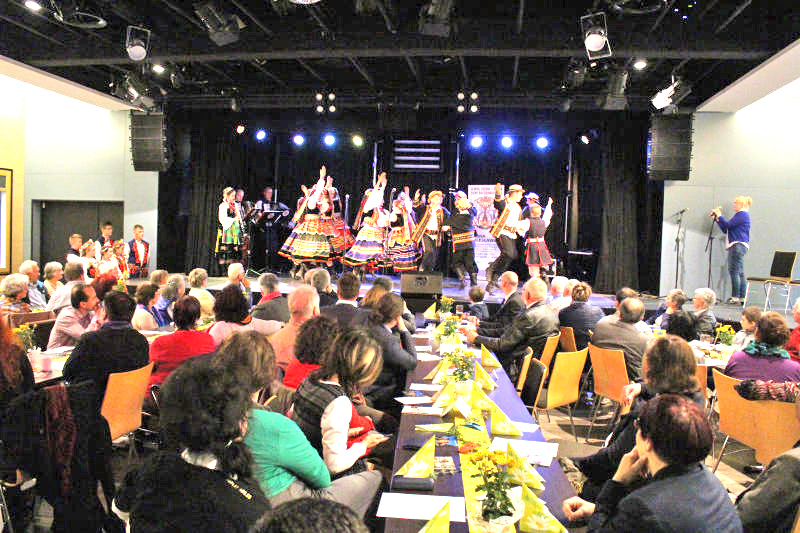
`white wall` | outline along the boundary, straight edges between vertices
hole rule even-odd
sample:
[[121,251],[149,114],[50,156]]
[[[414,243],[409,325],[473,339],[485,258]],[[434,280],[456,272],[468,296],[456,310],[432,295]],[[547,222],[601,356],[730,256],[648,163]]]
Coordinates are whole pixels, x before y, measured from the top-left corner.
[[[800,99],[767,98],[735,113],[695,113],[691,173],[688,182],[667,182],[665,186],[660,294],[665,294],[675,285],[675,239],[677,231],[676,218],[671,215],[686,207],[691,210],[684,215],[679,270],[679,286],[690,293],[696,288],[708,286],[708,254],[704,251],[711,221],[707,213],[716,206],[722,206],[725,217],[732,216],[732,199],[738,195],[751,196],[754,202],[750,210],[752,221],[750,250],[745,257],[745,276],[768,276],[774,250],[800,250],[800,142],[797,137],[800,126]],[[727,268],[724,236],[717,226],[714,233],[711,267],[711,286],[722,300],[730,297],[731,286]],[[763,302],[763,293],[758,284],[750,294],[755,296],[754,303]],[[795,267],[794,278],[800,278],[800,267]],[[800,290],[793,297],[800,296]]]

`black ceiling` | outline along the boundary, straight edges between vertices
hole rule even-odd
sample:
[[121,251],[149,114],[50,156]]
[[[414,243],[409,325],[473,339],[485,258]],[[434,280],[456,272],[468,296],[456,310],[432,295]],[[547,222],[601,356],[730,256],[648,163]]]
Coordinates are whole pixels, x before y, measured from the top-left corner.
[[[287,0],[217,0],[225,12],[238,15],[245,24],[238,42],[219,47],[211,41],[190,0],[79,0],[83,9],[100,15],[109,23],[104,29],[88,30],[67,26],[55,20],[48,8],[35,13],[24,7],[24,0],[9,0],[0,6],[0,53],[99,90],[109,92],[109,83],[132,71],[144,76],[156,100],[189,107],[226,108],[234,95],[243,108],[310,108],[315,91],[333,89],[342,108],[379,105],[456,107],[455,92],[465,88],[479,91],[481,108],[562,108],[568,97],[573,110],[596,108],[598,95],[605,94],[609,72],[625,69],[630,73],[627,93],[630,109],[645,109],[654,93],[669,84],[672,72],[691,83],[694,90],[680,105],[694,107],[800,36],[800,11],[789,2],[740,0],[662,0],[662,11],[645,15],[616,15],[610,7],[611,0],[535,0],[455,0],[452,21],[458,30],[449,38],[420,35],[416,25],[424,0],[323,0],[312,7],[289,4]],[[579,17],[595,9],[606,11],[613,56],[589,68],[579,29]],[[145,64],[130,61],[123,47],[127,25],[145,26],[153,31],[149,56]],[[587,66],[585,81],[578,87],[562,87],[570,63]],[[169,71],[180,70],[185,81],[179,89],[170,85]],[[637,72],[631,65],[636,58],[648,59],[648,68]],[[166,65],[167,72],[157,76],[148,67],[155,62]],[[614,0],[627,5],[654,3],[660,0]]]

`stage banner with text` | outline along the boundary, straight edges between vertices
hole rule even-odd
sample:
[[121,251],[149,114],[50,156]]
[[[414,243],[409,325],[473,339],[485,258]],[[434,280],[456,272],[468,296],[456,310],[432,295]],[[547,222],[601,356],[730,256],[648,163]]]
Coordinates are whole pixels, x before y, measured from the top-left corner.
[[475,251],[475,260],[481,275],[485,275],[485,268],[499,256],[499,250],[490,232],[492,226],[497,218],[498,213],[493,204],[495,191],[495,185],[468,185],[468,196],[473,205],[478,210],[474,222],[476,228]]

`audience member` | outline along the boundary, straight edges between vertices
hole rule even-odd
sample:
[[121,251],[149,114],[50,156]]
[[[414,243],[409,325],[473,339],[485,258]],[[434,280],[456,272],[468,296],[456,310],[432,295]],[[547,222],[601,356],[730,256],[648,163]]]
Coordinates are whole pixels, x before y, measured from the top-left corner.
[[263,517],[250,532],[253,533],[293,533],[300,531],[307,533],[368,533],[369,530],[352,510],[337,502],[312,498],[303,498],[284,503]]
[[161,290],[161,294],[152,310],[154,316],[159,327],[168,326],[173,320],[173,315],[172,308],[176,300],[185,294],[185,282],[182,274],[174,274],[169,276]]
[[19,273],[25,275],[28,279],[28,285],[27,300],[32,309],[46,309],[47,301],[46,291],[43,284],[39,279],[40,271],[37,261],[27,260],[22,262],[19,268]]
[[673,289],[668,294],[665,300],[663,312],[659,307],[659,312],[646,322],[654,325],[659,328],[666,330],[670,319],[675,312],[681,310],[683,306],[687,301],[687,297],[684,291],[680,289]]
[[50,334],[47,349],[52,350],[57,348],[74,346],[80,337],[88,331],[95,311],[100,301],[93,287],[80,283],[72,287],[71,306],[61,310],[54,324]]
[[623,390],[626,405],[630,406],[630,410],[614,428],[606,446],[594,454],[574,461],[575,465],[587,478],[582,487],[581,497],[589,501],[594,501],[603,484],[611,478],[618,467],[623,456],[634,448],[636,429],[635,423],[645,402],[661,394],[677,394],[685,396],[702,408],[705,406],[705,397],[696,378],[696,365],[693,351],[686,341],[673,335],[651,339],[642,362],[644,381],[626,385]]
[[282,328],[273,334],[268,339],[275,353],[276,364],[284,372],[293,357],[298,334],[301,325],[312,318],[319,315],[319,297],[315,288],[305,284],[299,286],[289,294],[288,303],[290,314],[290,319]]
[[566,287],[569,281],[565,276],[554,276],[550,282],[550,290],[548,296],[548,304],[555,313],[558,314],[560,310],[567,306],[571,303],[570,298],[565,296],[564,293]]
[[390,292],[383,295],[372,312],[367,324],[368,330],[375,340],[381,345],[383,361],[382,371],[374,383],[365,390],[365,395],[369,403],[376,409],[391,412],[395,411],[399,414],[398,404],[393,398],[399,395],[405,385],[407,372],[416,368],[417,364],[417,356],[413,338],[406,328],[403,316],[404,305],[400,296]]
[[336,295],[331,286],[331,279],[330,274],[327,269],[321,267],[310,270],[311,276],[311,285],[316,288],[320,298],[320,308],[336,304],[337,299]]
[[252,317],[249,313],[249,306],[245,297],[237,285],[228,284],[217,295],[214,306],[215,323],[209,328],[208,332],[214,340],[217,347],[235,331],[248,330],[255,331],[263,335],[270,335],[280,329],[283,324],[277,321],[263,320]]
[[0,291],[3,295],[0,301],[0,318],[3,314],[12,313],[24,313],[31,312],[31,306],[25,301],[28,291],[29,278],[25,275],[21,274],[10,274],[4,278],[0,284]]
[[90,285],[95,291],[97,298],[102,301],[106,293],[111,290],[115,289],[118,279],[109,273],[99,275],[93,279]]
[[159,287],[163,286],[166,282],[169,275],[169,273],[165,270],[158,269],[151,272],[149,277],[149,281]]
[[756,324],[755,331],[755,340],[742,350],[731,355],[724,372],[728,376],[740,379],[751,379],[772,380],[777,382],[786,381],[800,381],[800,363],[791,359],[788,353],[783,347],[789,339],[790,333],[786,320],[778,312],[770,311],[761,315]]
[[[628,287],[621,287],[615,294],[615,299],[614,304],[616,311],[614,315],[610,315],[618,319],[620,306],[624,300],[631,297],[638,298],[639,296],[636,291]],[[652,337],[652,331],[648,324],[646,324],[642,319],[635,324],[635,329],[648,335],[648,337]]]
[[786,343],[785,348],[789,353],[791,358],[800,363],[800,297],[795,302],[792,308],[792,317],[797,326],[791,331],[789,341]]
[[477,327],[477,331],[479,335],[498,336],[492,334],[500,330],[502,330],[511,325],[514,319],[521,311],[525,310],[526,306],[521,295],[517,292],[518,286],[518,278],[517,274],[511,271],[506,271],[499,277],[499,285],[501,290],[504,294],[504,300],[497,311],[485,321],[472,319],[472,321]]
[[[800,445],[774,458],[764,470],[748,488],[738,495],[735,504],[742,522],[744,533],[759,533],[768,531],[772,533],[791,533],[800,502]],[[795,402],[797,419],[800,419],[800,397]]]
[[372,286],[377,287],[383,288],[387,292],[393,292],[394,287],[391,278],[384,276],[379,276],[374,278]]
[[246,272],[244,266],[239,262],[228,264],[227,273],[228,284],[231,285],[237,286],[247,300],[248,308],[252,303],[252,295],[250,289],[250,282],[246,277]]
[[471,316],[475,317],[480,321],[489,319],[489,313],[487,305],[484,301],[485,294],[485,290],[478,285],[475,285],[470,288],[468,295],[470,303],[470,306],[468,311]]
[[[611,480],[607,481],[594,504],[577,497],[568,498],[563,504],[563,511],[569,520],[589,519],[588,532],[613,531],[646,531],[650,533],[682,532],[709,533],[738,533],[742,531],[741,522],[722,484],[702,463],[711,450],[713,432],[701,408],[684,396],[662,393],[644,405],[639,416],[634,449],[624,455],[616,472]],[[647,474],[651,476],[650,480],[640,488],[631,487]]]
[[328,316],[336,320],[341,327],[348,326],[357,312],[358,306],[357,300],[361,284],[358,276],[351,272],[344,272],[337,282],[337,295],[338,299],[335,304],[321,307],[320,311],[322,315]]
[[252,311],[252,316],[265,320],[276,320],[285,323],[290,320],[290,316],[287,298],[281,295],[279,288],[279,279],[275,274],[269,273],[264,273],[257,279],[261,290],[261,299]]
[[380,285],[373,285],[365,294],[358,309],[351,320],[351,325],[358,326],[365,326],[368,322],[373,310],[377,308],[377,304],[381,297],[391,291]]
[[755,327],[757,322],[761,316],[762,312],[760,308],[756,306],[749,306],[743,310],[740,320],[741,329],[735,335],[731,345],[734,351],[741,351],[751,343],[755,338]]
[[333,478],[352,473],[362,472],[371,468],[362,458],[374,447],[389,439],[379,433],[368,433],[360,440],[347,444],[351,434],[351,420],[358,416],[352,400],[377,379],[383,369],[380,344],[361,328],[346,328],[336,339],[334,343],[325,353],[320,369],[312,373],[301,383],[296,392],[293,418],[316,450],[321,455]]
[[571,290],[571,303],[558,313],[559,324],[563,327],[572,327],[577,349],[581,350],[587,347],[590,340],[589,331],[593,330],[598,321],[605,316],[602,309],[587,302],[592,293],[592,288],[588,283],[582,282],[578,282]]
[[4,411],[12,399],[33,389],[34,385],[34,378],[32,368],[26,353],[18,339],[11,328],[7,326],[4,320],[0,320],[0,411]]
[[300,326],[295,344],[294,355],[287,366],[282,384],[295,390],[308,374],[320,367],[323,353],[333,342],[340,331],[340,326],[334,319],[324,315],[321,315],[310,319]]
[[157,337],[150,345],[149,354],[149,359],[154,365],[148,386],[159,385],[164,381],[171,372],[186,360],[195,356],[214,352],[215,348],[214,341],[206,331],[199,331],[195,329],[201,314],[200,302],[194,297],[188,295],[179,298],[175,303],[173,315],[177,330],[170,334]]
[[540,359],[547,337],[559,334],[559,324],[558,317],[546,303],[547,284],[539,278],[531,278],[523,285],[522,298],[526,308],[515,317],[509,327],[504,327],[492,330],[484,327],[477,330],[469,328],[463,330],[469,342],[478,346],[482,344],[495,353],[512,381],[516,380],[519,374],[521,362],[530,346],[535,357]]
[[147,339],[140,333],[131,327],[131,321],[136,305],[131,297],[121,291],[110,291],[103,300],[106,319],[98,331],[88,332],[81,336],[63,368],[64,378],[68,381],[76,382],[89,379],[94,380],[98,390],[98,409],[104,395],[109,374],[134,370],[148,364],[149,345]]
[[76,233],[71,235],[68,240],[69,242],[69,246],[66,251],[64,256],[65,262],[69,262],[68,256],[70,255],[79,256],[81,248],[83,244],[83,238],[81,234]]
[[138,285],[135,295],[137,305],[131,322],[134,329],[141,331],[155,331],[159,327],[153,312],[153,308],[160,295],[161,290],[159,286],[150,282],[145,282]]
[[52,311],[57,315],[61,309],[70,305],[71,301],[71,294],[72,288],[75,284],[85,282],[84,270],[81,263],[73,262],[67,262],[64,268],[64,278],[66,283],[58,288],[51,296],[45,310]]
[[644,312],[644,304],[638,297],[628,297],[623,299],[619,306],[617,314],[604,317],[596,323],[591,343],[601,348],[620,349],[624,352],[627,372],[629,380],[638,380],[641,375],[641,363],[648,341],[652,336],[637,329],[636,324],[641,322]]
[[60,280],[61,280],[64,274],[63,268],[62,264],[56,261],[52,261],[45,264],[43,277],[44,277],[43,285],[49,302],[49,300],[58,289],[64,285]]
[[189,272],[188,278],[190,289],[188,295],[195,297],[199,301],[201,308],[201,319],[213,318],[214,314],[213,308],[215,300],[214,296],[206,289],[208,281],[208,274],[206,270],[202,268],[196,268]]
[[715,292],[709,288],[699,288],[695,290],[693,298],[693,304],[695,308],[696,330],[698,335],[709,335],[715,338],[716,319],[711,309],[715,305],[717,297]]
[[696,322],[694,314],[688,311],[680,309],[670,315],[665,331],[667,334],[676,335],[688,341],[697,339]]
[[252,455],[242,439],[246,430],[246,417],[251,408],[250,396],[241,373],[212,363],[211,358],[192,358],[176,369],[164,382],[160,395],[160,421],[168,441],[181,452],[158,452],[147,457],[142,464],[126,475],[112,507],[123,519],[129,520],[132,531],[148,533],[166,533],[175,531],[245,533],[269,510],[270,505],[252,474]]

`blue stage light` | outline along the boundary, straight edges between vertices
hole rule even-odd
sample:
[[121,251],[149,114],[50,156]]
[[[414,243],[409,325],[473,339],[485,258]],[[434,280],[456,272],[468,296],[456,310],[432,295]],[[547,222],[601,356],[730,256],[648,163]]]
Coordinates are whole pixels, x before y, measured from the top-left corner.
[[514,142],[511,136],[503,136],[501,139],[501,146],[505,149],[509,149],[513,146]]
[[580,136],[580,140],[583,144],[588,145],[590,142],[590,137],[584,134]]
[[332,146],[336,143],[336,139],[334,135],[332,134],[325,134],[323,138],[323,141],[326,146]]
[[304,136],[301,134],[298,134],[294,135],[293,140],[294,144],[298,146],[302,146],[304,144],[305,140]]
[[265,130],[261,129],[258,129],[256,133],[255,137],[257,141],[261,142],[262,141],[266,138],[267,134]]
[[549,145],[549,141],[546,137],[542,136],[541,136],[537,138],[536,142],[536,146],[541,150],[542,150],[546,149]]
[[484,138],[482,136],[478,135],[473,135],[470,139],[470,146],[475,149],[481,148],[484,142]]

